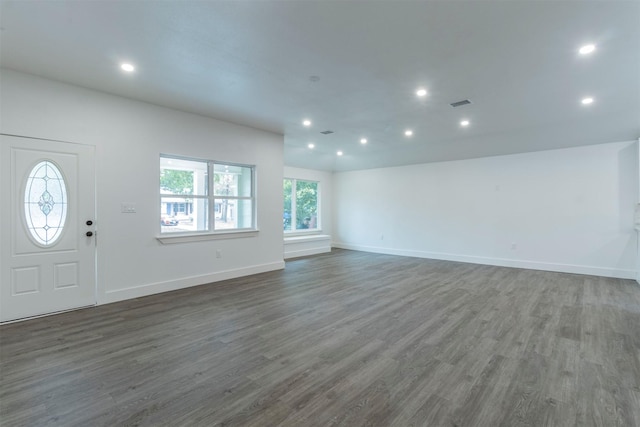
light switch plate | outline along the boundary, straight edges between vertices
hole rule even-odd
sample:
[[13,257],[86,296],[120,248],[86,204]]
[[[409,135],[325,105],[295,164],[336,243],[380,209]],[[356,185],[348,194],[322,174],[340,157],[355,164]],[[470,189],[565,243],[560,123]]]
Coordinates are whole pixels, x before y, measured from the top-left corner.
[[134,203],[122,203],[121,206],[121,212],[124,213],[136,213],[136,207]]

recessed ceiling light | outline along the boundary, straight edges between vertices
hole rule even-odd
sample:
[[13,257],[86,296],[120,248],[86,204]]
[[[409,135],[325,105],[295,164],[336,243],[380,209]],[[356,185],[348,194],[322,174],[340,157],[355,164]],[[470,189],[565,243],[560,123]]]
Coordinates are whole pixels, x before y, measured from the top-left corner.
[[309,149],[312,149],[316,146],[312,143],[309,143],[308,146]]
[[460,123],[460,124],[462,127],[466,127],[469,126],[470,122],[469,120],[462,120]]
[[596,47],[594,44],[588,44],[581,47],[580,46],[579,52],[580,54],[585,55],[589,54],[595,51]]
[[590,97],[586,97],[582,99],[581,102],[584,105],[588,105],[593,103],[594,102],[594,98]]
[[413,135],[413,131],[411,130],[407,130],[404,132],[405,136],[408,136],[409,137]]
[[121,66],[120,66],[123,71],[127,72],[131,72],[135,71],[135,66],[129,63],[122,63]]
[[366,138],[362,138],[360,141],[361,144],[366,144],[368,142]]
[[335,153],[339,156],[342,156],[343,154],[343,152],[341,151],[337,151],[337,153]]
[[427,90],[423,88],[421,88],[416,91],[416,95],[420,97],[423,97],[427,95]]
[[302,123],[304,126],[308,126],[307,127],[311,125],[311,121],[307,119],[306,119],[305,120],[304,119]]

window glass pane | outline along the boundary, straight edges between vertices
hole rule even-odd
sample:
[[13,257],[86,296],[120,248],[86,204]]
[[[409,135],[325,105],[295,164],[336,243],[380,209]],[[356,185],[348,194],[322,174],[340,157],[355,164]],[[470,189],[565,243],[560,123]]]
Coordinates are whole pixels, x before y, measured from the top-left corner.
[[60,236],[65,225],[67,214],[67,187],[61,172],[52,161],[42,161],[35,166],[30,173],[26,182],[24,200],[24,211],[27,227],[33,239],[38,243],[45,246],[52,245]]
[[[186,160],[163,155],[160,159],[160,211],[161,233],[191,232],[206,231],[211,232],[238,229],[256,229],[255,209],[254,167],[247,165],[234,165],[202,160]],[[207,223],[211,219],[215,219],[213,224]],[[208,188],[208,184],[213,184],[213,189]]]
[[253,228],[253,205],[251,200],[225,199],[215,199],[215,230],[221,230],[249,228]]
[[250,167],[220,164],[214,164],[214,195],[219,196],[248,197],[252,197],[252,168]]
[[161,215],[160,220],[162,233],[206,231],[209,229],[208,224],[208,200],[201,198],[177,197],[161,197]]
[[291,230],[292,214],[292,206],[291,208],[292,200],[292,184],[293,180],[289,179],[284,179],[283,184],[284,203],[283,214],[283,226],[284,230]]
[[296,180],[296,229],[318,229],[317,206],[317,197],[318,183],[309,181]]
[[160,162],[160,188],[161,194],[172,195],[197,195],[206,196],[208,193],[207,162],[187,160],[165,157],[161,157]]

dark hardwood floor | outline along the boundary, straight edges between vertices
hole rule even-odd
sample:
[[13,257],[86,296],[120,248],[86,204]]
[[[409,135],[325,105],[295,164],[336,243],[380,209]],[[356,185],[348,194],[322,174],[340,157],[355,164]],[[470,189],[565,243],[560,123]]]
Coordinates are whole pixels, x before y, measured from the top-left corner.
[[0,421],[1,426],[72,426],[159,425],[318,426],[332,425],[409,426],[640,426],[640,287],[634,281],[400,257],[341,250],[289,262],[285,271],[272,272],[0,327],[1,360]]

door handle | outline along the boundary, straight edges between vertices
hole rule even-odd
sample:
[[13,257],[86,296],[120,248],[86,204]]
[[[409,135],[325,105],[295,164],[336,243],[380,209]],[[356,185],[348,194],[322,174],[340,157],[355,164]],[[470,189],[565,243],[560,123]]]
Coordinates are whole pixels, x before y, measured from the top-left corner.
[[89,237],[93,236],[93,232],[89,231],[87,233],[86,231],[86,236]]

